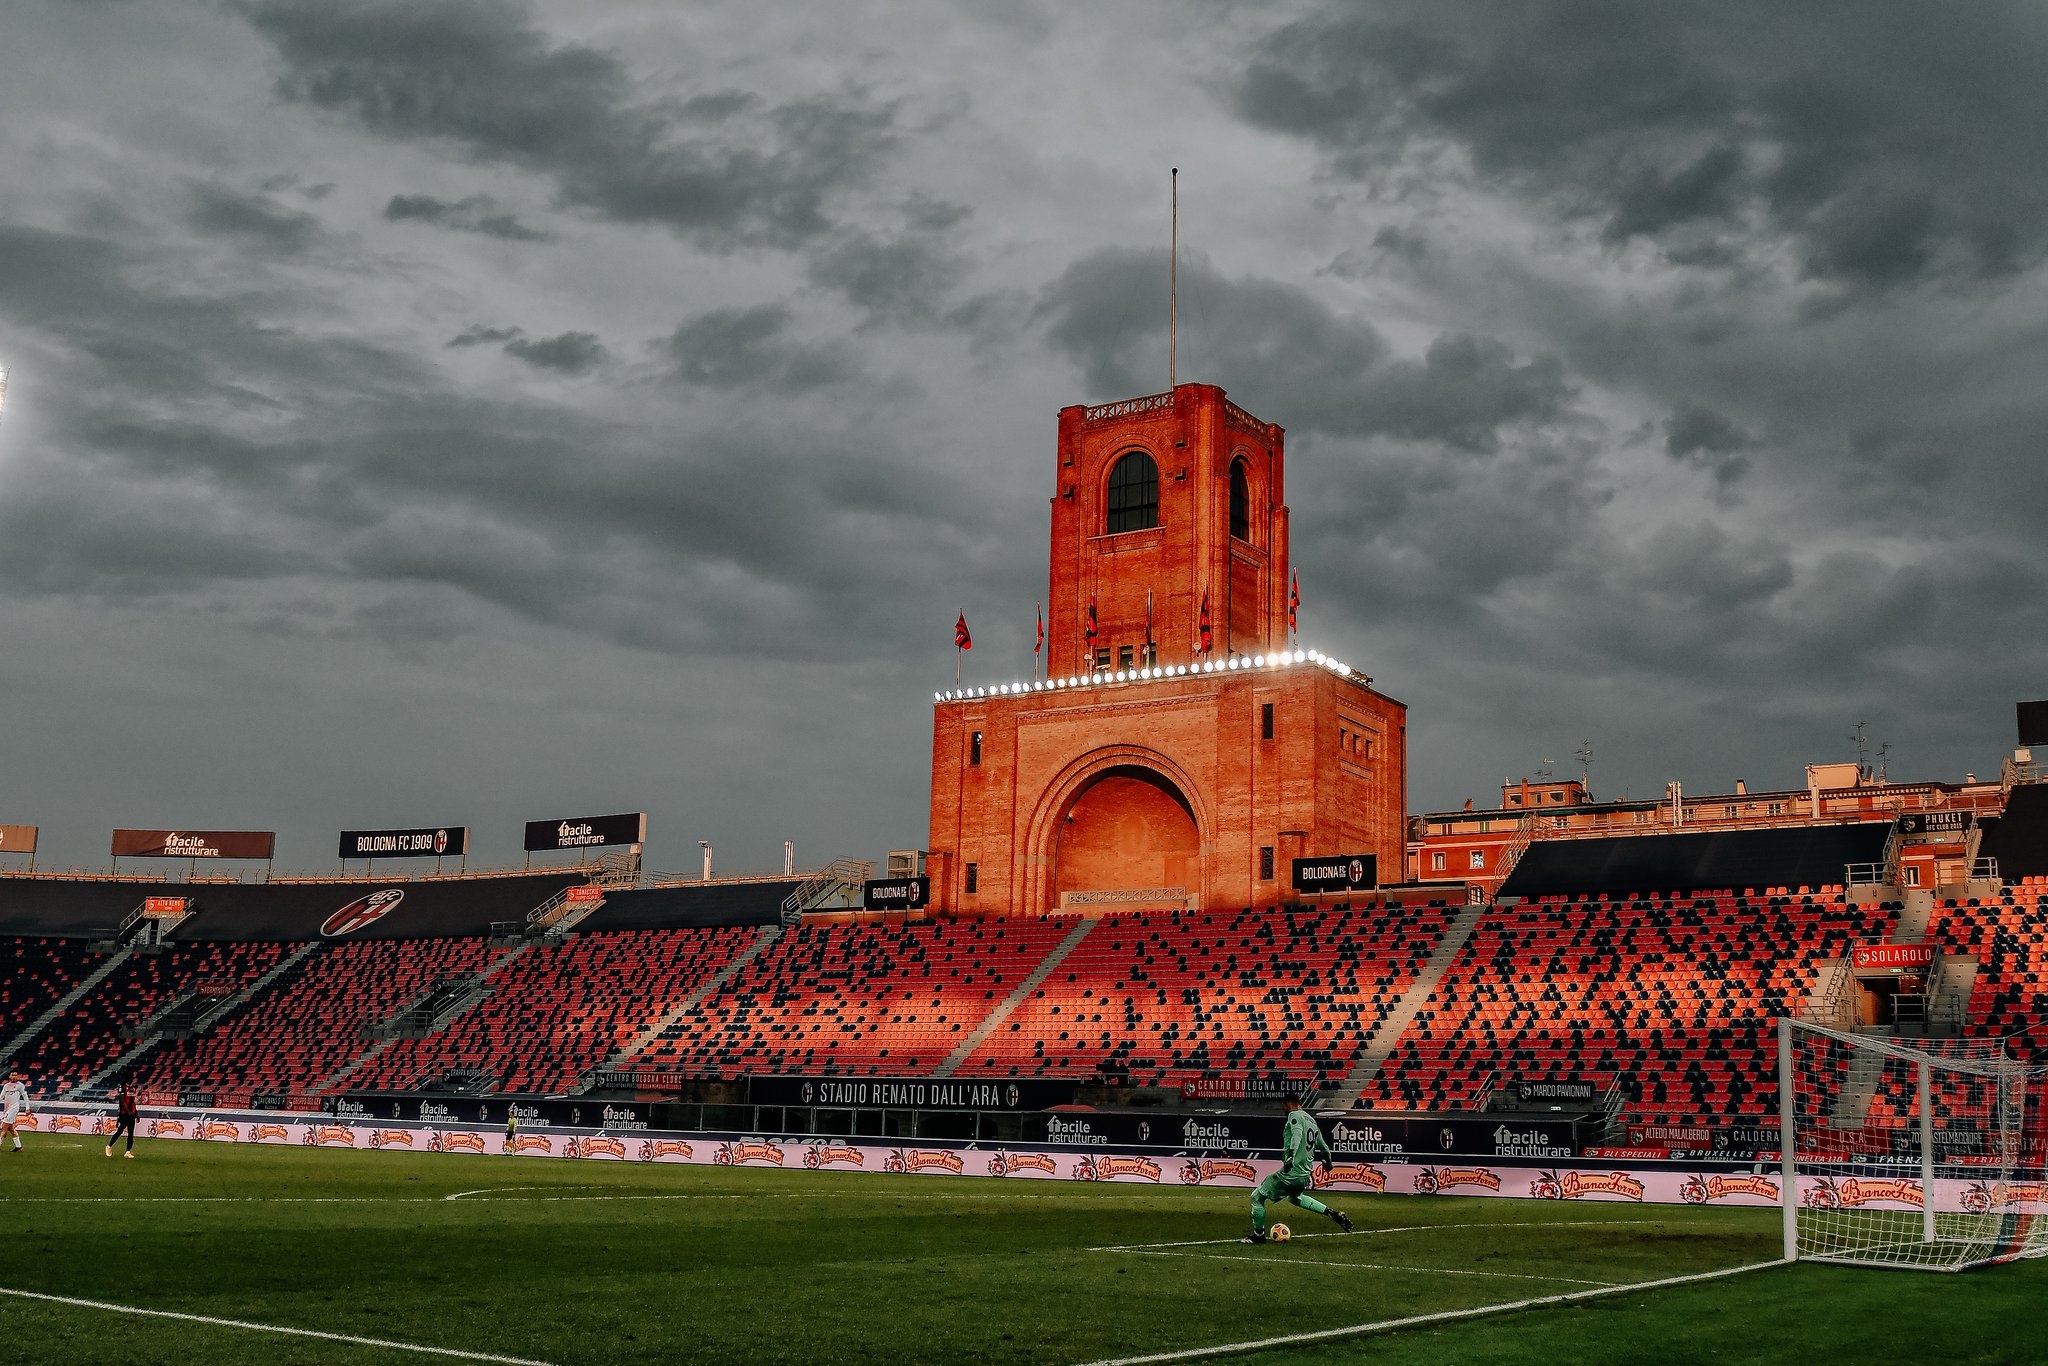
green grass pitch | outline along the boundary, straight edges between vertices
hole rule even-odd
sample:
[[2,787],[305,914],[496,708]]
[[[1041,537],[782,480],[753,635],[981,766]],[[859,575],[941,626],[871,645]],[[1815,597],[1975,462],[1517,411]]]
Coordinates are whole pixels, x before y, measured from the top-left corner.
[[[1232,1245],[1249,1220],[1242,1190],[774,1171],[142,1142],[136,1161],[106,1160],[92,1141],[33,1135],[24,1155],[0,1154],[0,1289],[570,1365],[620,1362],[1083,1362],[1201,1348],[1768,1262],[1778,1251],[1775,1212],[1421,1197],[1339,1196],[1359,1226],[1349,1237],[1288,1206],[1298,1237],[1284,1248]],[[1220,1358],[1248,1362],[1800,1362],[1826,1359],[2008,1363],[2048,1361],[2048,1265],[2038,1262],[1953,1276],[1802,1266]],[[425,1363],[454,1358],[0,1295],[0,1361]]]

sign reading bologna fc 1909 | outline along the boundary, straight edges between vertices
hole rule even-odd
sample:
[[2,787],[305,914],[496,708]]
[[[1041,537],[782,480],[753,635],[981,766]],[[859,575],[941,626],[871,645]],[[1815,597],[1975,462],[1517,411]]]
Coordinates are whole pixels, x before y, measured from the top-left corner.
[[1314,894],[1371,889],[1377,885],[1375,854],[1356,854],[1292,860],[1293,887],[1300,892]]
[[178,859],[216,858],[270,859],[273,855],[274,831],[194,831],[115,829],[112,835],[112,855],[116,857],[158,857]]
[[347,831],[341,832],[339,852],[342,859],[367,858],[462,856],[466,854],[468,827],[439,827],[414,829]]
[[930,879],[926,876],[866,881],[863,885],[863,905],[869,909],[921,909],[929,903]]
[[646,819],[645,812],[613,815],[582,817],[528,822],[525,827],[525,851],[530,852],[551,851],[644,843]]

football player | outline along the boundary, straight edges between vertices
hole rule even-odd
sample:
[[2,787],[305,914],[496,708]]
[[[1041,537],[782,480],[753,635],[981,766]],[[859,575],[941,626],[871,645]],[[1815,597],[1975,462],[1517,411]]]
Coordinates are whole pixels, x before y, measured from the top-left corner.
[[1331,1151],[1315,1118],[1303,1107],[1309,1091],[1288,1094],[1282,1101],[1286,1116],[1283,1134],[1283,1168],[1262,1180],[1251,1195],[1252,1229],[1242,1242],[1257,1244],[1268,1242],[1266,1208],[1269,1203],[1291,1201],[1309,1212],[1328,1215],[1344,1233],[1352,1231],[1352,1221],[1341,1211],[1326,1205],[1307,1193],[1313,1186],[1318,1161],[1327,1162]]

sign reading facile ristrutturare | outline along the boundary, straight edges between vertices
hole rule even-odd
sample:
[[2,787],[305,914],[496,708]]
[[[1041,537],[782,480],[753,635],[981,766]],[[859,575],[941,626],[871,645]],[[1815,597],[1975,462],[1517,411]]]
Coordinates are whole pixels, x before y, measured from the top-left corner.
[[601,816],[588,816],[527,822],[525,829],[525,851],[537,852],[644,843],[646,816],[643,812]]

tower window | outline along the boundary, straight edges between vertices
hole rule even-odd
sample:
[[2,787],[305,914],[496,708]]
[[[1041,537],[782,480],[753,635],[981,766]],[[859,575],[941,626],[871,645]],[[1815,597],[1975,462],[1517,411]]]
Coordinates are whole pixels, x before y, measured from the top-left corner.
[[971,894],[978,893],[978,862],[968,862],[965,866],[965,892]]
[[1275,851],[1273,846],[1262,846],[1260,850],[1259,874],[1261,881],[1268,881],[1273,880],[1275,873]]
[[972,731],[970,765],[979,765],[982,761],[983,732],[978,731]]
[[1122,645],[1118,647],[1117,668],[1128,670],[1134,666],[1134,647],[1129,645]]
[[1129,451],[1119,458],[1110,475],[1107,494],[1107,533],[1112,534],[1158,527],[1159,481],[1157,466],[1152,457],[1141,451]]
[[1229,476],[1229,535],[1242,540],[1250,540],[1250,492],[1245,460],[1239,459],[1232,463]]
[[1261,738],[1265,740],[1272,740],[1274,736],[1274,703],[1263,703],[1261,711]]

